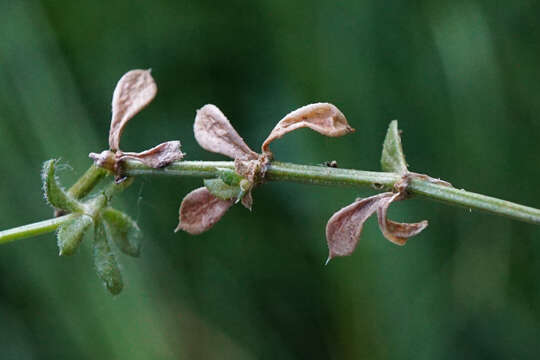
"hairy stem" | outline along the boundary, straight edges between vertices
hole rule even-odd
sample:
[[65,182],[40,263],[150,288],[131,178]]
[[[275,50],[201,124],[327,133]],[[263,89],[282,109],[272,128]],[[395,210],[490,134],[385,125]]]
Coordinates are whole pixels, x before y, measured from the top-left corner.
[[68,194],[74,197],[75,199],[79,199],[85,197],[97,184],[108,172],[104,169],[96,166],[93,164],[77,181],[68,191]]
[[0,231],[0,244],[7,243],[16,240],[29,237],[35,236],[54,231],[61,225],[73,219],[78,215],[72,214],[66,215],[38,222],[10,229],[4,231]]
[[[42,221],[10,229],[4,231],[0,231],[0,244],[16,240],[35,236],[54,231],[63,224],[71,220],[80,214],[73,213]],[[89,216],[94,218],[103,207],[105,207],[113,196],[131,185],[133,179],[127,179],[119,184],[112,182],[103,189],[101,194],[97,195],[86,203],[84,213]],[[82,197],[90,192],[97,184],[102,177],[107,174],[107,171],[92,165],[85,173],[67,192],[71,194],[75,197]]]
[[[401,178],[400,174],[385,172],[376,172],[318,166],[301,165],[274,161],[268,166],[265,181],[286,181],[320,185],[361,187],[370,186],[376,189],[391,189]],[[410,193],[449,204],[484,211],[492,214],[499,215],[526,222],[540,225],[540,210],[511,202],[439,184],[420,178],[413,178],[406,189]],[[175,162],[162,169],[155,169],[147,166],[136,160],[126,160],[123,168],[125,175],[132,177],[152,175],[183,177],[191,177],[212,178],[218,176],[218,168],[225,168],[234,169],[234,163],[230,161],[181,161]],[[0,244],[19,239],[53,231],[62,224],[70,220],[73,214],[63,216],[7,230],[0,232]],[[82,177],[69,189],[69,193],[76,198],[81,198],[88,194],[108,172],[92,165]],[[132,182],[128,179],[123,184],[111,184],[96,198],[89,203],[90,210],[94,215],[98,210],[96,206],[103,207],[112,195],[125,189]]]
[[[365,171],[317,166],[301,165],[274,161],[268,168],[265,179],[269,181],[285,181],[334,186],[369,186],[379,189],[391,189],[395,183],[401,179],[400,175],[394,173]],[[407,188],[408,192],[445,203],[483,211],[497,215],[501,215],[517,220],[540,225],[540,210],[499,199],[455,188],[434,183],[424,179],[414,178]],[[126,174],[130,176],[153,175],[178,176],[193,176],[207,178],[218,176],[216,168],[234,168],[234,163],[230,161],[207,162],[203,161],[186,161],[176,162],[163,169],[153,169],[135,160],[128,160],[125,165]]]

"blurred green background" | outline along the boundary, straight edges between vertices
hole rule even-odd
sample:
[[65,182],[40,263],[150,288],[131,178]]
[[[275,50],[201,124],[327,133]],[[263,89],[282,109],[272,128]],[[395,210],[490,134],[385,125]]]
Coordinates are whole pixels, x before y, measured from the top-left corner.
[[[381,146],[388,122],[397,117],[403,130],[404,148],[412,170],[449,180],[456,186],[540,208],[540,141],[540,1],[280,1],[32,1],[0,0],[0,229],[48,218],[52,212],[42,199],[39,171],[43,160],[60,157],[66,162],[59,176],[67,187],[89,166],[88,152],[106,149],[112,91],[120,75],[133,68],[151,68],[160,90],[154,102],[128,125],[122,141],[122,149],[139,152],[165,140],[181,139],[187,159],[225,159],[200,149],[191,134],[195,110],[208,102],[219,106],[254,150],[284,114],[307,103],[326,101],[339,106],[357,132],[341,139],[328,139],[307,130],[298,131],[272,145],[278,160],[313,164],[336,159],[341,167],[378,170]],[[120,257],[126,286],[118,297],[109,295],[94,272],[88,243],[73,257],[59,258],[53,233],[0,246],[0,359],[9,359],[435,359],[537,359],[540,355],[540,227],[418,199],[394,205],[389,213],[395,220],[430,220],[428,229],[401,248],[384,239],[372,218],[367,224],[355,254],[323,266],[327,253],[324,230],[328,217],[358,196],[373,194],[372,190],[342,189],[273,182],[256,190],[253,214],[236,205],[212,230],[198,237],[173,233],[182,196],[202,183],[193,179],[141,178],[114,203],[138,220],[145,234],[141,258]]]

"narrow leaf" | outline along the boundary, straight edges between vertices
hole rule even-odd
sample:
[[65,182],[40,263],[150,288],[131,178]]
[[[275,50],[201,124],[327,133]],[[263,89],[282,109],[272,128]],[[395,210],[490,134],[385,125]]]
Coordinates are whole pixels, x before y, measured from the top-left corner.
[[71,221],[59,227],[57,234],[57,243],[59,250],[59,256],[72,255],[76,251],[80,244],[82,240],[84,235],[93,223],[93,219],[89,216],[82,214]]
[[211,194],[223,200],[228,200],[235,199],[240,195],[241,190],[239,186],[232,186],[227,184],[219,178],[217,179],[205,179],[204,184],[206,188]]
[[197,141],[201,147],[208,151],[222,154],[233,159],[240,159],[245,160],[258,158],[258,154],[252,151],[232,126],[229,121],[225,116],[215,105],[207,104],[197,111],[194,126],[194,134]]
[[133,116],[139,112],[151,102],[157,93],[157,87],[150,73],[150,70],[132,70],[123,75],[117,84],[113,94],[112,107],[112,117],[109,136],[109,145],[111,150],[115,151],[119,150],[119,144],[121,135],[126,124]]
[[211,194],[206,187],[202,187],[191,192],[185,196],[181,204],[179,212],[179,223],[175,231],[183,230],[191,234],[199,234],[208,230],[220,219],[233,204],[233,200],[223,200]]
[[140,253],[140,244],[141,232],[136,222],[127,215],[119,211],[112,208],[104,208],[101,213],[104,225],[105,233],[110,243],[114,241],[117,247],[124,253],[134,257],[138,257]]
[[394,172],[400,174],[405,174],[408,172],[407,165],[403,151],[401,139],[398,128],[398,124],[397,120],[393,120],[389,125],[383,145],[383,149],[381,159],[381,164],[383,171]]
[[328,103],[316,103],[304,106],[288,114],[276,125],[262,145],[262,152],[268,154],[272,153],[269,148],[270,143],[290,132],[300,128],[309,128],[323,135],[331,137],[337,137],[342,136],[354,131],[349,125],[345,117],[337,107]]
[[139,153],[129,152],[123,152],[119,159],[128,158],[137,159],[146,165],[153,168],[161,168],[166,166],[175,161],[181,160],[185,154],[181,152],[181,146],[180,141],[169,141],[160,144],[148,150]]
[[102,224],[96,224],[95,228],[94,249],[94,262],[97,274],[103,281],[107,289],[114,295],[119,294],[123,288],[123,282],[120,270],[114,254],[111,249],[104,233],[104,229]]
[[378,223],[381,231],[388,240],[400,246],[404,245],[409,238],[418,234],[429,225],[427,220],[416,223],[399,223],[387,219],[387,213],[389,205],[400,197],[401,193],[396,193],[389,197],[385,198],[380,202],[380,206],[377,210]]
[[358,199],[353,203],[337,211],[329,220],[326,227],[326,235],[329,251],[328,261],[337,256],[345,256],[349,255],[354,251],[362,231],[364,222],[375,212],[385,198],[393,195],[388,192],[362,199]]
[[52,159],[45,162],[42,169],[42,177],[44,194],[49,204],[57,209],[65,210],[71,212],[82,212],[82,205],[69,195],[67,193],[60,185],[55,175],[55,168],[58,161],[53,159]]

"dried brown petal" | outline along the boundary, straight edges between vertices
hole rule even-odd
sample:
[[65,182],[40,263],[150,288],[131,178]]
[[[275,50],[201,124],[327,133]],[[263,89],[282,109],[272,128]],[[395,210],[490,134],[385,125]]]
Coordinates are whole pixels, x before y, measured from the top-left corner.
[[269,149],[270,143],[288,133],[297,129],[306,127],[318,132],[323,135],[331,137],[337,137],[342,136],[354,131],[349,125],[345,117],[337,107],[329,103],[317,103],[304,106],[286,115],[274,128],[262,145],[262,152],[267,154],[271,153]]
[[326,227],[326,235],[329,251],[328,261],[337,256],[345,256],[349,255],[354,251],[360,236],[364,223],[377,209],[383,201],[394,194],[387,192],[366,198],[360,199],[336,212],[329,220]]
[[402,195],[399,193],[395,193],[390,197],[384,198],[380,203],[380,205],[377,210],[378,223],[381,231],[388,240],[398,245],[404,245],[409,238],[418,234],[429,225],[427,220],[416,223],[399,223],[387,219],[387,211],[390,204]]
[[175,231],[183,230],[191,234],[199,234],[208,230],[220,219],[233,204],[235,200],[221,200],[210,193],[206,187],[201,187],[191,192],[185,196],[181,204],[179,212],[179,223]]
[[184,155],[181,151],[181,146],[180,141],[168,141],[160,144],[148,150],[139,153],[129,152],[121,153],[119,159],[129,158],[136,159],[148,166],[154,168],[161,168],[166,166],[175,161],[181,160]]
[[115,151],[119,150],[119,144],[121,135],[124,128],[128,121],[150,103],[157,93],[157,87],[150,73],[150,70],[132,70],[123,75],[117,84],[113,94],[112,107],[112,117],[109,136],[109,145],[111,150]]
[[222,154],[234,159],[250,160],[257,159],[258,154],[251,150],[241,137],[232,126],[226,117],[215,105],[207,104],[197,111],[194,126],[194,134],[197,141],[201,147],[208,151]]

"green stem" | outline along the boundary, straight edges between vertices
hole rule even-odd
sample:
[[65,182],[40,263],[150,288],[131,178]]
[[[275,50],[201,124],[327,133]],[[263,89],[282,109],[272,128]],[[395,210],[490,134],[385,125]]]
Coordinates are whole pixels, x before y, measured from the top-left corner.
[[77,181],[68,191],[68,194],[72,196],[76,199],[84,198],[108,172],[104,169],[96,166],[93,164]]
[[[394,173],[362,171],[358,170],[334,168],[321,166],[308,166],[274,161],[268,168],[265,179],[269,181],[287,181],[303,183],[336,186],[371,186],[377,189],[391,189],[395,183],[401,179],[400,175]],[[411,193],[452,205],[460,206],[471,209],[475,209],[498,215],[505,216],[517,220],[540,225],[540,210],[495,198],[430,182],[431,181],[416,178],[412,180],[407,189]],[[153,169],[135,160],[128,160],[125,165],[126,174],[130,176],[153,175],[180,176],[192,176],[210,178],[217,176],[217,167],[226,168],[234,168],[234,163],[230,161],[207,162],[201,161],[186,161],[176,162],[163,169]]]
[[35,236],[54,231],[61,225],[73,219],[78,214],[70,214],[50,219],[10,229],[4,231],[0,231],[0,244],[2,244],[16,240],[29,237]]
[[[63,224],[71,220],[80,214],[73,213],[58,217],[2,231],[0,231],[0,244],[6,243],[16,240],[35,236],[54,231]],[[100,209],[107,205],[111,197],[127,188],[132,183],[132,179],[128,179],[119,184],[111,183],[103,189],[102,193],[85,203],[84,213],[92,217],[96,217]],[[92,165],[86,172],[67,192],[78,198],[83,197],[91,191],[103,176],[107,175],[107,171]]]
[[[310,184],[336,186],[350,186],[359,187],[370,186],[376,189],[391,189],[402,177],[396,173],[364,171],[317,166],[311,166],[273,161],[268,167],[265,178],[266,181],[286,181]],[[407,188],[408,192],[452,205],[484,211],[492,214],[504,216],[517,220],[540,225],[540,210],[499,199],[451,187],[438,184],[419,178],[413,178]],[[154,175],[181,177],[193,177],[212,178],[218,176],[218,168],[225,168],[234,169],[234,161],[182,161],[173,163],[162,169],[151,168],[136,160],[127,160],[124,164],[125,175],[132,177]],[[18,239],[37,235],[53,231],[59,226],[72,218],[73,214],[39,222],[0,232],[0,244]],[[101,178],[108,172],[92,165],[87,171],[74,185],[69,191],[75,198],[81,198],[90,192]],[[88,211],[95,215],[99,209],[107,204],[109,198],[114,194],[123,190],[132,182],[127,180],[122,184],[112,184],[107,187],[102,194],[90,202]]]

